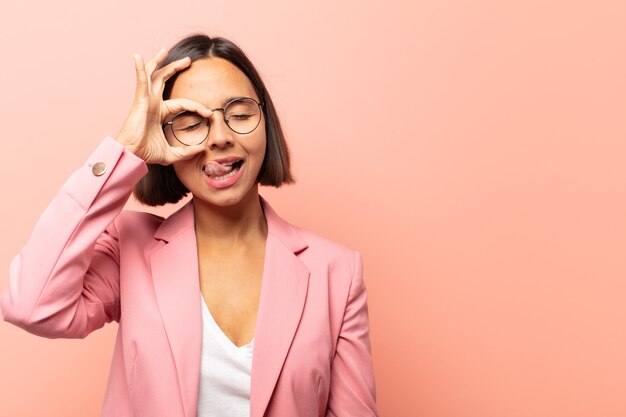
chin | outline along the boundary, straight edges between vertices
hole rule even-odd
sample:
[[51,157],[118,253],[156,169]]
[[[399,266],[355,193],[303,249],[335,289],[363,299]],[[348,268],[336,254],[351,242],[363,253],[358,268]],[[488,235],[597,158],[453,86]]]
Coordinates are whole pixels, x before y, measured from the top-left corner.
[[230,207],[238,205],[258,194],[258,184],[254,184],[245,192],[236,189],[220,190],[216,192],[206,193],[206,191],[197,194],[192,192],[193,197],[196,201],[200,201],[206,204],[218,207]]
[[221,207],[229,207],[238,205],[243,199],[243,197],[234,195],[235,196],[215,196],[207,200],[203,199],[206,203]]

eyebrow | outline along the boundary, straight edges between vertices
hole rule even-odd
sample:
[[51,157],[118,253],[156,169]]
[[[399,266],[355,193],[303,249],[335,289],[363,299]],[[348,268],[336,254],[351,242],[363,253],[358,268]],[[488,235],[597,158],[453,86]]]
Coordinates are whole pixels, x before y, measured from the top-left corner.
[[[228,103],[233,100],[243,98],[251,98],[253,97],[241,96],[231,96],[223,101],[222,104],[222,108]],[[164,126],[170,122],[174,118],[179,114],[186,113],[194,113],[193,111],[189,111],[187,110],[180,113],[176,114],[170,116],[169,120],[163,123],[163,127]]]
[[246,98],[250,98],[246,96],[232,96],[226,99],[222,102],[222,108],[228,103],[236,99]]

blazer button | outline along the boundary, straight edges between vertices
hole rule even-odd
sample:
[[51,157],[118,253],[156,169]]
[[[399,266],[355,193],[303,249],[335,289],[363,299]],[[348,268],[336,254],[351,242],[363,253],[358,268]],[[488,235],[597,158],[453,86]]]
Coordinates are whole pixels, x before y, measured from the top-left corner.
[[95,163],[92,168],[92,173],[96,176],[101,176],[106,172],[107,168],[106,164],[102,162],[97,162],[99,163]]

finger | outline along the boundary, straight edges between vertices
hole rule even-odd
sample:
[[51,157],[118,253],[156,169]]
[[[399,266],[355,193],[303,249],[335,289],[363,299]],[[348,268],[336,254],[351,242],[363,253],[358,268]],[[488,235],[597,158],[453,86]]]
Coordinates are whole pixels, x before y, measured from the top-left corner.
[[161,120],[165,120],[171,116],[184,111],[190,111],[198,113],[202,116],[207,118],[211,117],[213,112],[201,103],[188,99],[182,98],[177,99],[172,99],[163,101],[161,108]]
[[195,145],[181,147],[177,146],[170,146],[170,157],[168,163],[173,163],[181,160],[185,160],[190,159],[196,155],[202,152],[205,148],[205,144],[201,144]]
[[138,54],[134,54],[133,57],[135,66],[136,74],[136,91],[135,98],[138,99],[143,95],[147,94],[148,90],[148,81],[142,56]]
[[167,50],[165,48],[161,48],[154,57],[150,60],[146,66],[146,71],[149,77],[151,77],[153,73],[160,63],[164,61],[167,58],[168,54]]
[[180,71],[190,66],[191,62],[191,58],[185,57],[169,64],[164,67],[157,70],[152,74],[152,81],[153,91],[159,95],[162,95],[165,84],[165,82],[175,74]]

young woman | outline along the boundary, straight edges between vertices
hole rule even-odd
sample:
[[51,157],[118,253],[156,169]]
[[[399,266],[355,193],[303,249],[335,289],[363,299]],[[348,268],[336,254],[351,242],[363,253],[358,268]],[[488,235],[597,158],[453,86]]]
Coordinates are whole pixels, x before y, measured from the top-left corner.
[[[119,326],[102,413],[106,417],[165,417],[222,416],[235,417],[378,416],[369,335],[367,299],[360,254],[293,225],[280,218],[258,192],[259,184],[275,186],[292,182],[288,151],[274,105],[256,69],[237,45],[223,38],[194,35],[181,40],[169,52],[162,50],[146,64],[135,55],[137,82],[134,104],[117,138],[106,137],[82,167],[73,173],[43,214],[27,244],[11,264],[9,286],[0,296],[3,319],[32,333],[49,338],[83,338],[106,323],[117,320]],[[193,198],[177,212],[165,219],[146,213],[121,210],[133,191],[139,200],[150,206],[176,202],[190,192]]]

